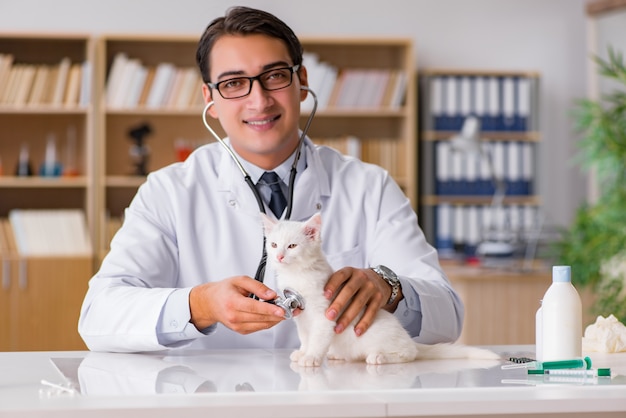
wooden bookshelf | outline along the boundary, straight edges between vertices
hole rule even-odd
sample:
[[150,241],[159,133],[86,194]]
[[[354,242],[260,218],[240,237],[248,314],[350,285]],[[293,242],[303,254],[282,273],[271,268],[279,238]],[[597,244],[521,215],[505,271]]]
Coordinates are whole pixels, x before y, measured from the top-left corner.
[[[94,163],[95,148],[93,90],[94,40],[89,34],[49,34],[16,33],[0,33],[0,158],[2,169],[0,175],[0,219],[4,219],[0,241],[0,329],[0,350],[85,349],[77,332],[77,322],[81,304],[94,268],[93,257],[89,255],[55,257],[23,257],[13,244],[13,233],[6,220],[11,211],[18,209],[70,209],[83,211],[90,232],[96,230],[95,215],[98,207]],[[56,146],[56,159],[62,166],[51,176],[40,176],[40,168],[46,157],[47,144],[53,139]],[[23,149],[27,149],[32,175],[17,176],[17,166]]]
[[[0,178],[0,216],[6,217],[13,208],[81,208],[85,213],[90,229],[94,230],[94,217],[97,207],[94,176],[94,108],[92,104],[93,79],[92,72],[94,58],[92,37],[85,35],[41,35],[18,33],[0,33],[0,56],[11,59],[0,76],[0,158],[2,165],[2,174]],[[28,91],[27,97],[34,91],[36,82],[33,78],[28,82],[11,79],[6,69],[14,70],[18,67],[31,69],[48,68],[51,74],[42,83],[47,91],[61,90],[60,101],[53,101],[50,97],[21,103],[7,99],[7,92],[12,88]],[[63,165],[64,173],[58,177],[42,177],[37,174],[44,160],[49,137],[55,139],[57,159]],[[64,98],[69,87],[69,71],[71,67],[80,68],[81,73],[78,88],[82,90],[82,99],[76,98],[67,102]],[[19,177],[15,175],[22,147],[27,147],[33,176]],[[59,70],[62,61],[68,69],[63,82]]]
[[[97,88],[99,99],[99,128],[98,133],[99,177],[103,186],[99,191],[101,195],[100,227],[97,233],[101,257],[108,251],[112,228],[108,224],[119,224],[119,219],[145,177],[133,174],[133,166],[129,154],[131,143],[128,133],[129,129],[142,123],[150,124],[152,132],[147,138],[150,154],[148,172],[176,161],[175,142],[182,139],[195,145],[214,141],[201,122],[202,100],[180,107],[165,104],[151,107],[144,104],[134,104],[128,107],[113,105],[106,98],[116,58],[121,54],[147,68],[154,68],[166,62],[180,69],[194,65],[197,37],[145,36],[104,35],[98,42],[98,63]],[[358,139],[361,159],[386,167],[417,208],[417,184],[415,102],[416,88],[413,73],[413,46],[409,39],[305,38],[302,41],[306,54],[314,53],[319,60],[334,66],[339,74],[349,70],[389,72],[396,71],[406,75],[405,84],[395,104],[371,106],[339,106],[332,104],[319,108],[308,135],[317,143],[330,143],[341,149],[347,137]],[[303,108],[301,122],[303,126],[311,110]],[[224,134],[217,122],[213,124],[220,135]],[[201,99],[200,86],[197,86],[197,98]],[[309,72],[309,83],[314,82]]]

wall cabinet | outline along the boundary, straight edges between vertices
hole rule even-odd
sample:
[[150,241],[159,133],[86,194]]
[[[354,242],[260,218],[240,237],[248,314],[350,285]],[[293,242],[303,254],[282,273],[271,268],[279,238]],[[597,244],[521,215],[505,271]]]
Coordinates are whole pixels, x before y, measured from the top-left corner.
[[[420,134],[421,176],[420,216],[421,224],[429,241],[436,245],[442,256],[459,254],[473,256],[479,243],[485,240],[503,240],[520,242],[536,231],[540,224],[537,173],[537,158],[540,141],[538,114],[539,90],[539,74],[532,72],[508,72],[461,70],[433,70],[424,70],[420,76],[422,117]],[[476,148],[468,149],[456,146],[452,138],[462,134],[465,121],[472,116],[478,123]]]

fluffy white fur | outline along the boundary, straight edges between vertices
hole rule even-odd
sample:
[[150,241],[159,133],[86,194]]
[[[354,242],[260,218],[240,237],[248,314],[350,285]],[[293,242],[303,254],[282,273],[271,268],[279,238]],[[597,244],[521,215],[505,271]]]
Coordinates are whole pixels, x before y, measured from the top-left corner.
[[267,242],[268,263],[272,264],[277,274],[278,289],[292,288],[305,298],[305,309],[295,318],[301,347],[291,354],[291,360],[305,367],[320,366],[325,358],[336,360],[355,361],[365,361],[369,364],[378,364],[410,362],[422,358],[436,359],[449,358],[497,359],[498,355],[488,350],[456,344],[442,344],[428,345],[416,343],[392,314],[384,310],[380,310],[368,331],[359,337],[349,329],[340,334],[335,334],[334,330],[335,322],[327,319],[325,314],[330,302],[323,296],[323,288],[333,271],[322,251],[321,240],[321,217],[318,213],[305,222],[287,221],[275,221],[262,214]]

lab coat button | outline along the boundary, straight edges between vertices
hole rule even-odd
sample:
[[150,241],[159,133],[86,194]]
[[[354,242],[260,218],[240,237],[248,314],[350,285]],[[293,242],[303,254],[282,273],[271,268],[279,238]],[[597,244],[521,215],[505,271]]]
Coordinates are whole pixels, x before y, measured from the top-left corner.
[[237,206],[236,205],[236,201],[234,200],[229,200],[228,204],[233,207]]
[[322,209],[322,205],[321,203],[317,203],[316,206],[316,208],[318,211]]

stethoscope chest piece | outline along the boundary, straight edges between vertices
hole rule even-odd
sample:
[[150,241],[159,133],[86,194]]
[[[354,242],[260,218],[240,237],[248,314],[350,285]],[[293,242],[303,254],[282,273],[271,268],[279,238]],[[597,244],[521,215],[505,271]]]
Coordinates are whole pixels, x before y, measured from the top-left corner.
[[305,307],[305,300],[299,293],[294,290],[290,288],[285,288],[283,292],[284,294],[284,298],[279,297],[274,300],[274,304],[282,308],[285,312],[285,318],[290,320],[293,316],[293,311],[298,308],[303,310]]

